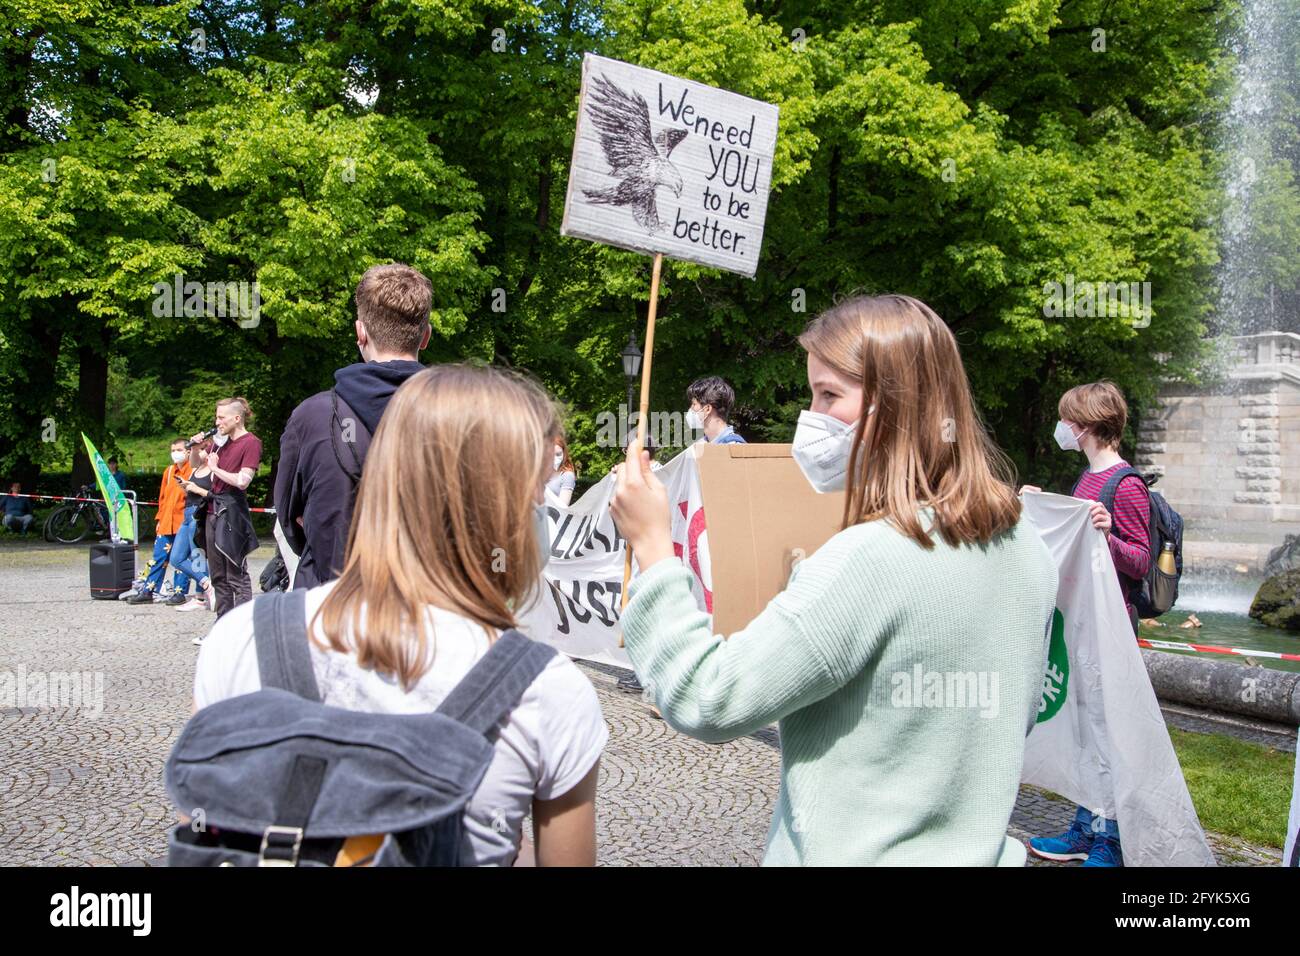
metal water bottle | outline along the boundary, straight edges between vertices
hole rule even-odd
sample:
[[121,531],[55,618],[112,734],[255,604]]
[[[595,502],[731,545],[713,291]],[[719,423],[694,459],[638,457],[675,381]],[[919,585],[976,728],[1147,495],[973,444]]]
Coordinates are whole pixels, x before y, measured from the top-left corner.
[[1159,570],[1165,574],[1172,576],[1176,574],[1176,561],[1172,542],[1165,541],[1157,561],[1157,566]]

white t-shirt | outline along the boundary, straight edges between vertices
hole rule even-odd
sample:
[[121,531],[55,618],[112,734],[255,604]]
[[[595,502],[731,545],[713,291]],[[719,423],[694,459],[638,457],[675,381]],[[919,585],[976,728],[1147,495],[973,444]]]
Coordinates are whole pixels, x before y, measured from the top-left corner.
[[[512,865],[521,843],[523,818],[530,813],[533,799],[548,800],[562,796],[587,776],[609,737],[593,685],[571,660],[558,653],[523,695],[496,738],[494,759],[465,813],[465,839],[461,857],[479,865]],[[353,655],[311,648],[315,677],[325,704],[342,708],[377,713],[408,714],[432,712],[490,647],[484,627],[451,611],[428,607],[429,645],[434,649],[432,666],[408,694],[394,678],[359,668]],[[220,700],[261,689],[254,635],[252,601],[238,605],[219,619],[201,646],[196,669],[195,702],[199,709]],[[335,582],[329,582],[306,591],[306,619],[310,621]],[[324,639],[318,622],[315,634]]]
[[548,491],[557,496],[567,489],[571,492],[576,488],[576,478],[573,471],[566,470],[554,472],[547,482],[546,487]]

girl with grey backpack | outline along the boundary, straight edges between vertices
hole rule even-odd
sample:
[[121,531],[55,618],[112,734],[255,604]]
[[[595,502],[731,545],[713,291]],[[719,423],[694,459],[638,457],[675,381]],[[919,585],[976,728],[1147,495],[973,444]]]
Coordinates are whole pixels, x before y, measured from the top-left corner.
[[569,659],[515,631],[515,611],[533,599],[549,549],[542,500],[558,425],[553,402],[534,382],[497,369],[440,365],[414,375],[395,393],[374,435],[357,493],[344,568],[338,579],[308,590],[268,593],[223,615],[202,645],[195,680],[195,714],[177,742],[165,771],[169,794],[187,821],[173,828],[168,857],[176,865],[513,865],[521,855],[524,817],[531,813],[537,865],[595,864],[595,797],[599,757],[608,736],[593,686]]

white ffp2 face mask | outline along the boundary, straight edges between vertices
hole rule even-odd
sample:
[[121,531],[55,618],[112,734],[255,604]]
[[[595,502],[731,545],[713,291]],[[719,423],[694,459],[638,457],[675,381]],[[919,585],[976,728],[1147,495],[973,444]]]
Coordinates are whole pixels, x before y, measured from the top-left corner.
[[[829,415],[803,410],[800,414],[792,446],[792,454],[804,475],[818,493],[827,493],[844,489],[849,458],[857,423],[845,423]],[[866,414],[871,415],[876,408],[873,404]]]
[[171,459],[174,464],[178,465],[185,461],[189,456],[184,452],[179,452],[173,451],[171,454]]
[[1079,439],[1085,431],[1081,431],[1077,437],[1070,427],[1063,421],[1058,421],[1054,431],[1054,437],[1060,448],[1064,450],[1073,450],[1077,451],[1081,450],[1079,443]]
[[695,409],[688,409],[685,415],[685,423],[688,428],[694,431],[703,430],[704,424],[700,415]]

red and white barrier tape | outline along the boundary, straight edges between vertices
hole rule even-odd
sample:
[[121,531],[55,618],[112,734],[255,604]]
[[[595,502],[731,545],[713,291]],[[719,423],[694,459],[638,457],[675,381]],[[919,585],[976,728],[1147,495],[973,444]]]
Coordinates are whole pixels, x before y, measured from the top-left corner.
[[1153,649],[1191,651],[1206,653],[1215,653],[1251,657],[1258,657],[1300,662],[1300,654],[1294,654],[1238,648],[1154,640],[1139,638],[1137,643],[1141,646]]
[[[6,492],[5,494],[14,497],[59,501],[82,501],[103,504],[102,498],[90,498],[70,496],[57,496],[20,493],[16,495],[10,495]],[[275,508],[250,508],[250,512],[275,514]],[[153,501],[135,501],[136,506],[157,506],[159,502]]]

